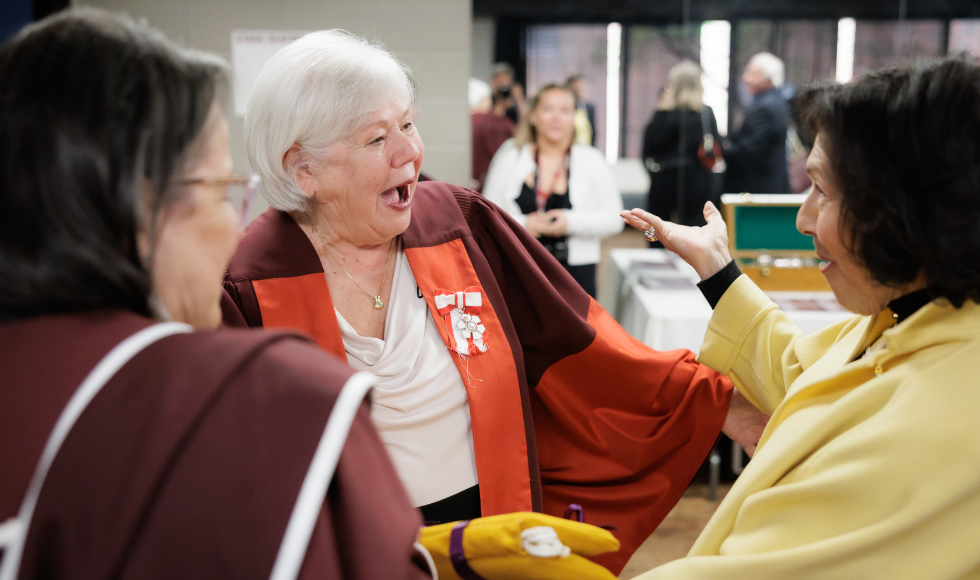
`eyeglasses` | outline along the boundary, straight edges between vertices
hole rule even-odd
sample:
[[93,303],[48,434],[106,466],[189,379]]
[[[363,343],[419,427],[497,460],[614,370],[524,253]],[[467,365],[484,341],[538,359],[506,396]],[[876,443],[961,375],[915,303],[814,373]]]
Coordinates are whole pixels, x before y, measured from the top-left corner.
[[243,228],[247,222],[248,214],[261,180],[260,176],[254,173],[246,175],[231,176],[226,178],[195,178],[179,180],[179,185],[197,185],[226,188],[226,195],[228,200],[239,213],[240,217],[239,227]]

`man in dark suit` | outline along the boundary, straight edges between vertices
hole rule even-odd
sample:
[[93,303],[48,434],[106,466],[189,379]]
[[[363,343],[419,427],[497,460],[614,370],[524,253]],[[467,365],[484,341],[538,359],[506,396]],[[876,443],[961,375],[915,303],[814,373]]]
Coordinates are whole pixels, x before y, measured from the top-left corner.
[[785,147],[788,123],[788,107],[779,90],[785,75],[783,62],[777,57],[769,53],[759,53],[751,58],[742,76],[742,81],[753,97],[747,110],[743,124],[732,136],[724,149],[724,156],[727,166],[724,191],[731,193],[790,193],[790,188],[787,167]]

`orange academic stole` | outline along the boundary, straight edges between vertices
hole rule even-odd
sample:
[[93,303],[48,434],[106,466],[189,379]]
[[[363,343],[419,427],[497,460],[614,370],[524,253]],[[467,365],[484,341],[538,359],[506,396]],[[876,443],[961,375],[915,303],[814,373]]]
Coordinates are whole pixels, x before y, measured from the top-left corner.
[[532,511],[532,503],[524,419],[517,371],[513,354],[492,304],[487,300],[462,241],[457,239],[437,246],[405,249],[416,281],[463,380],[468,396],[481,498],[482,515],[487,516],[518,511]]

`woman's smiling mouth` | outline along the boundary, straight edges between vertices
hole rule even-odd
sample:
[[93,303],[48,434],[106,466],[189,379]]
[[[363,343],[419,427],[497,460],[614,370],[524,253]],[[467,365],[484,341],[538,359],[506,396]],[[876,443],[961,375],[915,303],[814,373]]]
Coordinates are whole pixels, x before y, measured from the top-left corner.
[[390,188],[381,194],[381,199],[388,207],[397,211],[403,211],[409,208],[411,204],[410,181],[398,186]]

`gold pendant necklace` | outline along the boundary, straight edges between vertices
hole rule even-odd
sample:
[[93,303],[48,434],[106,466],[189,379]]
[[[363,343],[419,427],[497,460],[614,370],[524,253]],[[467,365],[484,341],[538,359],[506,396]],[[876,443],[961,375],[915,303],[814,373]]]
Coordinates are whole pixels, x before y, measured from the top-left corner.
[[325,250],[338,267],[343,271],[345,275],[367,295],[374,300],[374,309],[379,310],[384,307],[381,297],[383,293],[387,277],[386,273],[396,240],[392,240],[383,270],[382,284],[378,294],[374,295],[367,290],[346,271],[334,255],[333,251],[325,241],[323,237],[319,232],[310,216],[306,214],[308,220],[314,233],[316,234]]

